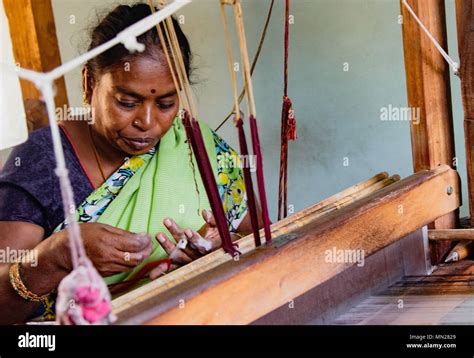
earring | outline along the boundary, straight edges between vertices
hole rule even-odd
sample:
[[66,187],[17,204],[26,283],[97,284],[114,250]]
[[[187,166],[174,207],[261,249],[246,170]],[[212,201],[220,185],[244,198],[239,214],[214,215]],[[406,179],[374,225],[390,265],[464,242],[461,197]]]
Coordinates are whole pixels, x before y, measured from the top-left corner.
[[84,118],[87,118],[89,113],[88,96],[88,72],[87,65],[85,65],[82,72],[83,79],[82,77],[83,97],[83,104]]
[[83,80],[82,84],[83,90],[83,103],[84,109],[87,105],[88,85],[88,79],[87,81],[88,73],[87,66],[84,66],[82,73]]

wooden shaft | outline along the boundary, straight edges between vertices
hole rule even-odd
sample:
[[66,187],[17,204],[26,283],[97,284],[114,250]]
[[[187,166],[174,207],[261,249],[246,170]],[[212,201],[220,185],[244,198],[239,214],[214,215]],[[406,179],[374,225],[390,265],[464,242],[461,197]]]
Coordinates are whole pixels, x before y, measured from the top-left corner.
[[428,230],[428,236],[429,240],[435,240],[433,241],[440,240],[474,240],[474,229],[447,229],[443,230],[439,229],[440,230]]
[[[401,5],[403,20],[403,39],[407,86],[408,103],[411,108],[420,108],[420,123],[411,121],[411,134],[414,171],[432,169],[441,164],[452,166],[454,155],[454,143],[449,74],[449,68],[444,59],[402,3]],[[446,22],[445,18],[444,1],[440,0],[410,0],[409,3],[420,18],[443,48],[447,49]]]
[[225,12],[225,3],[221,1],[220,7],[221,15],[223,22],[227,53],[228,55],[228,63],[231,82],[234,103],[235,123],[237,123],[241,117],[240,110],[237,81],[235,73],[233,66],[234,62],[233,57],[231,45],[230,32],[228,23],[227,18]]
[[239,41],[241,57],[243,65],[243,71],[244,83],[247,97],[247,101],[249,108],[249,115],[257,116],[256,112],[256,108],[254,96],[253,87],[251,76],[251,69],[248,52],[245,31],[242,8],[240,0],[235,0],[234,8],[234,12],[237,32]]
[[[179,101],[181,106],[183,106],[183,101],[180,90],[180,86],[178,82],[173,64],[171,60],[170,55],[167,49],[166,48],[166,42],[161,28],[161,24],[156,24],[156,28],[165,56],[173,81]],[[155,8],[153,3],[154,1],[153,0],[149,0],[149,5],[152,13],[156,12],[155,11]]]
[[183,88],[186,94],[187,99],[189,104],[189,108],[192,118],[198,120],[198,115],[197,108],[195,104],[193,92],[191,87],[184,63],[184,61],[181,50],[172,19],[170,16],[165,21],[167,24],[172,46],[175,48],[176,61],[176,65],[180,70],[182,76],[183,82]]
[[[49,71],[61,65],[61,59],[56,32],[51,0],[3,0],[4,9],[7,16],[9,25],[14,57],[17,64],[23,68],[43,72]],[[55,103],[57,107],[62,108],[68,105],[68,100],[64,77],[55,81]],[[41,93],[32,82],[24,80],[20,80],[23,99],[41,99]]]
[[[400,3],[403,19],[403,39],[408,101],[412,116],[410,124],[414,172],[435,168],[441,164],[445,164],[452,167],[455,154],[449,74],[449,67],[442,56],[403,4]],[[447,49],[447,41],[445,11],[445,4],[443,0],[409,0],[408,2],[415,12],[444,49]],[[448,229],[457,227],[457,211],[436,220],[430,224],[430,228],[437,229]],[[431,257],[434,264],[439,263],[452,246],[448,243],[439,244],[432,244],[431,251]],[[419,111],[419,118],[414,118],[415,111]]]

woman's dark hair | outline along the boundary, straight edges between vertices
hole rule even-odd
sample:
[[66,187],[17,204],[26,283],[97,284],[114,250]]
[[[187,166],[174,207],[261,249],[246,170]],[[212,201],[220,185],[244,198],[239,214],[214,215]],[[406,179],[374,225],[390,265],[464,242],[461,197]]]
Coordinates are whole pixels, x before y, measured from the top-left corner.
[[[117,45],[87,62],[85,66],[87,70],[87,79],[88,87],[91,87],[91,80],[96,80],[100,75],[112,70],[116,67],[122,67],[125,63],[135,57],[153,57],[160,61],[163,48],[155,26],[151,29],[137,38],[138,42],[145,44],[146,48],[143,52],[130,53],[121,43]],[[114,38],[118,33],[151,14],[151,10],[148,4],[139,3],[131,6],[125,5],[120,5],[106,15],[92,31],[89,49],[90,50]],[[173,23],[181,50],[186,71],[189,77],[190,73],[190,64],[192,56],[189,43],[178,22],[173,17]],[[165,44],[168,51],[169,51],[169,44]],[[90,88],[87,88],[87,93],[91,93]],[[160,23],[163,31],[163,25]]]

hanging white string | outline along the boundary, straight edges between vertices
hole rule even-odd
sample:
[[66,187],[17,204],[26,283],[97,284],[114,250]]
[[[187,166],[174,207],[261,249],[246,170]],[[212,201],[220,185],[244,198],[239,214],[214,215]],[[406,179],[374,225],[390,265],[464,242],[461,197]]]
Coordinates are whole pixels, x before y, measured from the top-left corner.
[[459,63],[455,62],[447,53],[422,22],[414,11],[408,3],[407,0],[401,0],[404,5],[412,15],[417,22],[438,50],[452,69],[454,75],[459,76]]
[[144,50],[144,45],[137,42],[136,37],[149,30],[164,20],[185,5],[191,2],[191,0],[176,0],[171,4],[164,8],[160,11],[150,15],[117,34],[117,36],[105,43],[87,52],[47,73],[43,73],[21,68],[16,70],[19,77],[32,81],[42,92],[47,106],[51,133],[52,133],[53,145],[56,161],[56,175],[59,176],[65,214],[65,221],[69,224],[68,229],[71,243],[73,268],[76,268],[79,263],[75,254],[84,255],[84,251],[78,226],[74,219],[74,214],[76,209],[73,197],[73,193],[66,168],[59,130],[56,121],[54,113],[54,104],[53,81],[96,56],[121,43],[131,52]]

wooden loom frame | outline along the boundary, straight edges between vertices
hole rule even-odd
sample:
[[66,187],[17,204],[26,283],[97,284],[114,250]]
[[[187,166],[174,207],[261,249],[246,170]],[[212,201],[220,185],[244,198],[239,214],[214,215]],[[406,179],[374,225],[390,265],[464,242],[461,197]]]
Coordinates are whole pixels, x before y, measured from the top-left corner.
[[[348,206],[320,217],[311,216],[318,204],[273,225],[272,230],[277,237],[274,246],[253,250],[248,237],[240,241],[247,248],[239,262],[231,262],[217,251],[187,266],[187,270],[198,267],[198,275],[190,278],[186,270],[180,269],[160,279],[163,288],[150,290],[158,281],[123,296],[113,302],[121,323],[250,323],[311,288],[341,273],[349,265],[321,265],[321,254],[328,245],[343,244],[349,247],[362,247],[370,254],[424,225],[429,224],[432,229],[451,229],[457,227],[458,219],[457,209],[460,205],[460,193],[457,173],[446,166],[452,166],[455,153],[449,78],[449,68],[401,4],[404,23],[403,33],[409,107],[421,107],[422,116],[421,125],[417,126],[411,123],[413,161],[416,174],[355,202],[345,201]],[[446,48],[446,33],[444,0],[410,0],[411,5],[433,34]],[[474,180],[472,173],[474,134],[470,104],[474,98],[474,91],[465,80],[463,86],[463,99],[465,110],[466,143],[470,210],[474,213]],[[25,63],[30,60],[32,46],[29,41],[33,41],[39,49],[44,48],[45,32],[36,31],[37,39],[22,41],[29,36],[14,18],[9,18],[10,26],[17,29],[13,43],[16,62]],[[52,11],[45,13],[34,7],[34,0],[4,1],[6,12],[29,12],[35,24],[54,24]],[[466,24],[472,10],[471,0],[457,0],[457,19],[460,44],[471,33]],[[38,52],[38,69],[45,70],[60,63],[57,42],[52,46],[57,49],[46,57]],[[462,69],[469,79],[474,62],[470,48],[462,60]],[[432,251],[432,262],[440,262],[450,244],[437,244]],[[410,218],[394,214],[401,204],[418,214]],[[58,104],[67,103],[65,86],[60,83]],[[318,271],[302,272],[298,265],[303,262],[308,267],[318,267]],[[24,96],[37,96],[28,88],[22,87]],[[301,277],[297,280],[291,281],[288,275],[296,275],[297,271]],[[51,9],[50,0],[40,0],[47,5],[44,9]],[[249,308],[245,300],[252,300],[254,306]],[[381,218],[379,223],[373,223],[373,217]],[[344,240],[345,235],[352,235],[352,239]]]
[[[422,171],[353,202],[343,208],[315,216],[313,208],[305,209],[296,220],[293,216],[272,225],[272,233],[275,238],[272,246],[263,246],[243,254],[236,263],[220,250],[208,255],[169,274],[164,282],[155,281],[114,300],[114,310],[121,324],[246,324],[254,321],[314,287],[330,279],[352,265],[347,263],[325,264],[324,251],[336,246],[342,249],[361,249],[370,255],[432,221],[459,208],[459,184],[457,172],[444,165],[430,171]],[[252,242],[251,234],[239,243]],[[397,214],[401,205],[404,214]]]

